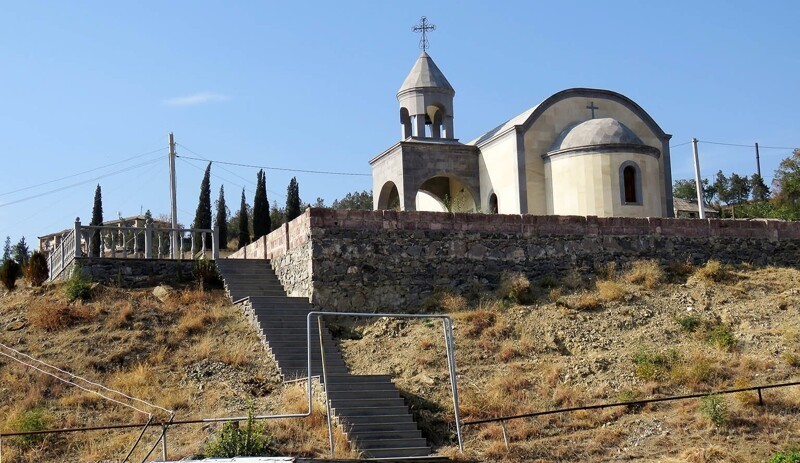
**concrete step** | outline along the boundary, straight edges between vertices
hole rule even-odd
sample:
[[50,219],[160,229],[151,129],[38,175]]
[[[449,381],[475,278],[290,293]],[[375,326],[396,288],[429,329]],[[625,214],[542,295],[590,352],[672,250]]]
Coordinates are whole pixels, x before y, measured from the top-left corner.
[[361,452],[364,457],[371,458],[395,458],[418,457],[426,456],[430,455],[431,451],[430,447],[412,447],[400,448],[372,449],[366,450]]
[[382,423],[378,422],[368,423],[353,423],[344,425],[344,429],[347,434],[359,435],[372,432],[377,433],[386,433],[390,434],[412,432],[421,432],[418,428],[416,423],[412,421],[413,422],[390,422]]
[[385,438],[383,439],[367,440],[359,439],[356,444],[360,450],[365,451],[376,449],[387,449],[410,448],[422,448],[427,447],[427,441],[423,438]]
[[304,303],[308,304],[309,302],[307,297],[295,297],[287,296],[277,297],[274,296],[270,297],[251,297],[251,303],[260,302],[258,303],[269,304],[275,302],[281,302],[286,303],[293,302]]
[[[289,345],[274,345],[278,343],[269,343],[269,349],[271,353],[278,355],[294,356],[298,355],[305,356],[308,351],[307,345],[304,342],[301,346],[296,343]],[[334,343],[325,343],[324,348],[325,355],[341,356],[341,353],[338,348]],[[312,356],[320,357],[321,355],[319,343],[318,340],[315,344],[313,341],[310,349]]]
[[400,399],[402,397],[397,389],[376,390],[366,391],[333,390],[332,388],[328,388],[327,395],[332,400],[347,400],[370,399]]
[[406,410],[403,414],[387,415],[336,415],[336,418],[341,422],[345,423],[345,430],[348,425],[368,425],[385,424],[408,423],[415,425],[411,415]]
[[338,391],[395,391],[397,390],[394,384],[390,383],[365,383],[357,382],[348,384],[336,383],[332,380],[329,374],[328,383],[328,387],[327,389],[334,393]]
[[405,403],[403,398],[399,397],[400,398],[376,398],[344,399],[329,398],[332,407],[339,409],[343,408],[360,407],[405,407]]
[[372,407],[368,406],[346,407],[340,407],[332,408],[334,414],[338,416],[342,416],[345,420],[352,416],[379,416],[408,414],[409,412],[408,407],[404,405],[398,406],[378,406]]
[[366,441],[380,439],[397,439],[401,438],[403,439],[422,438],[422,434],[420,430],[415,428],[416,429],[400,430],[373,430],[361,432],[351,431],[346,433],[350,440],[360,441],[362,440]]
[[345,375],[347,376],[335,377],[329,377],[330,384],[345,383],[350,384],[359,382],[362,383],[387,383],[394,387],[394,385],[391,381],[391,375]]
[[247,282],[249,283],[233,280],[226,280],[225,286],[230,290],[246,291],[250,290],[255,291],[269,290],[270,291],[281,291],[281,295],[285,296],[284,287],[277,282],[261,281]]

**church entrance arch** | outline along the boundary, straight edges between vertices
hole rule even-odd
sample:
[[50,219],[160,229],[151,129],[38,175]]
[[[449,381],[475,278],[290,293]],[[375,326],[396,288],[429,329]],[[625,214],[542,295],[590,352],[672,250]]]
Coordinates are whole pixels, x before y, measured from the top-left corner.
[[476,212],[476,203],[475,198],[467,184],[460,179],[454,176],[436,176],[430,178],[424,182],[418,189],[415,200],[416,210],[421,211],[450,212]]
[[400,199],[398,189],[394,182],[389,181],[384,184],[378,198],[378,210],[400,210]]

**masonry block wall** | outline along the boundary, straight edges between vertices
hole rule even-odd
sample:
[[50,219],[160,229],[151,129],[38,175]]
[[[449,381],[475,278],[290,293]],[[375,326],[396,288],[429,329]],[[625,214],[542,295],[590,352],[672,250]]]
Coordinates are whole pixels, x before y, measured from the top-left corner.
[[711,258],[733,263],[747,262],[756,265],[798,265],[800,261],[800,223],[759,220],[717,220],[650,218],[608,218],[563,216],[500,215],[381,211],[353,211],[311,208],[298,218],[234,254],[231,258],[268,258],[290,295],[309,297],[318,308],[337,311],[414,310],[438,289],[447,289],[462,293],[478,286],[490,290],[497,286],[504,271],[524,272],[532,280],[547,275],[560,276],[577,268],[589,271],[607,262],[614,261],[620,264],[639,259],[656,259],[665,264],[677,260],[701,263]]

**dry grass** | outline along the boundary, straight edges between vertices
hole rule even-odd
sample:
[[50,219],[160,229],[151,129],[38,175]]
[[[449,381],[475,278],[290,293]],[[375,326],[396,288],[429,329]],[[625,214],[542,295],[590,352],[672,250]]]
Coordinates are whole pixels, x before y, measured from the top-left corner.
[[707,284],[719,283],[731,280],[733,275],[732,275],[730,266],[723,264],[716,260],[709,260],[704,266],[699,268],[695,271],[694,276]]
[[604,280],[598,280],[596,283],[598,299],[603,302],[622,301],[627,293],[624,287],[620,284],[614,281]]
[[641,260],[632,262],[629,269],[624,273],[623,278],[628,283],[640,285],[646,288],[651,289],[655,288],[664,281],[665,275],[663,270],[658,262],[654,260]]
[[495,313],[484,309],[479,309],[470,312],[466,312],[458,315],[457,320],[465,323],[458,328],[463,329],[463,333],[467,336],[472,338],[480,336],[485,330],[491,327],[495,324],[497,317]]
[[447,313],[452,313],[461,312],[467,310],[468,306],[467,300],[463,296],[447,292],[440,296],[439,303],[442,309]]
[[28,307],[28,314],[29,320],[34,327],[50,332],[63,330],[88,321],[92,319],[95,315],[94,311],[90,308],[81,304],[68,304],[58,301],[50,302],[40,301],[36,301]]
[[524,305],[532,303],[534,299],[534,294],[532,286],[527,276],[522,273],[514,272],[502,273],[498,293],[500,297],[505,298],[515,303]]

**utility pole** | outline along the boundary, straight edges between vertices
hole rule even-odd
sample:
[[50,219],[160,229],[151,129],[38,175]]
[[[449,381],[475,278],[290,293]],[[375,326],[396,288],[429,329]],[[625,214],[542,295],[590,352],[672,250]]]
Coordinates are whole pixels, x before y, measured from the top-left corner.
[[757,173],[760,178],[761,176],[760,162],[759,149],[759,145],[757,141],[755,144],[755,149],[757,168]]
[[170,258],[179,258],[178,245],[178,234],[176,230],[178,226],[177,217],[176,181],[176,176],[175,161],[176,155],[174,137],[171,131],[168,136],[169,144],[169,157],[170,179],[171,209],[171,228],[173,229],[170,234]]
[[695,171],[696,188],[698,204],[699,216],[701,219],[705,219],[705,207],[703,196],[703,189],[701,181],[699,160],[697,144],[698,144],[698,140],[696,138],[692,138],[692,143],[694,159]]

